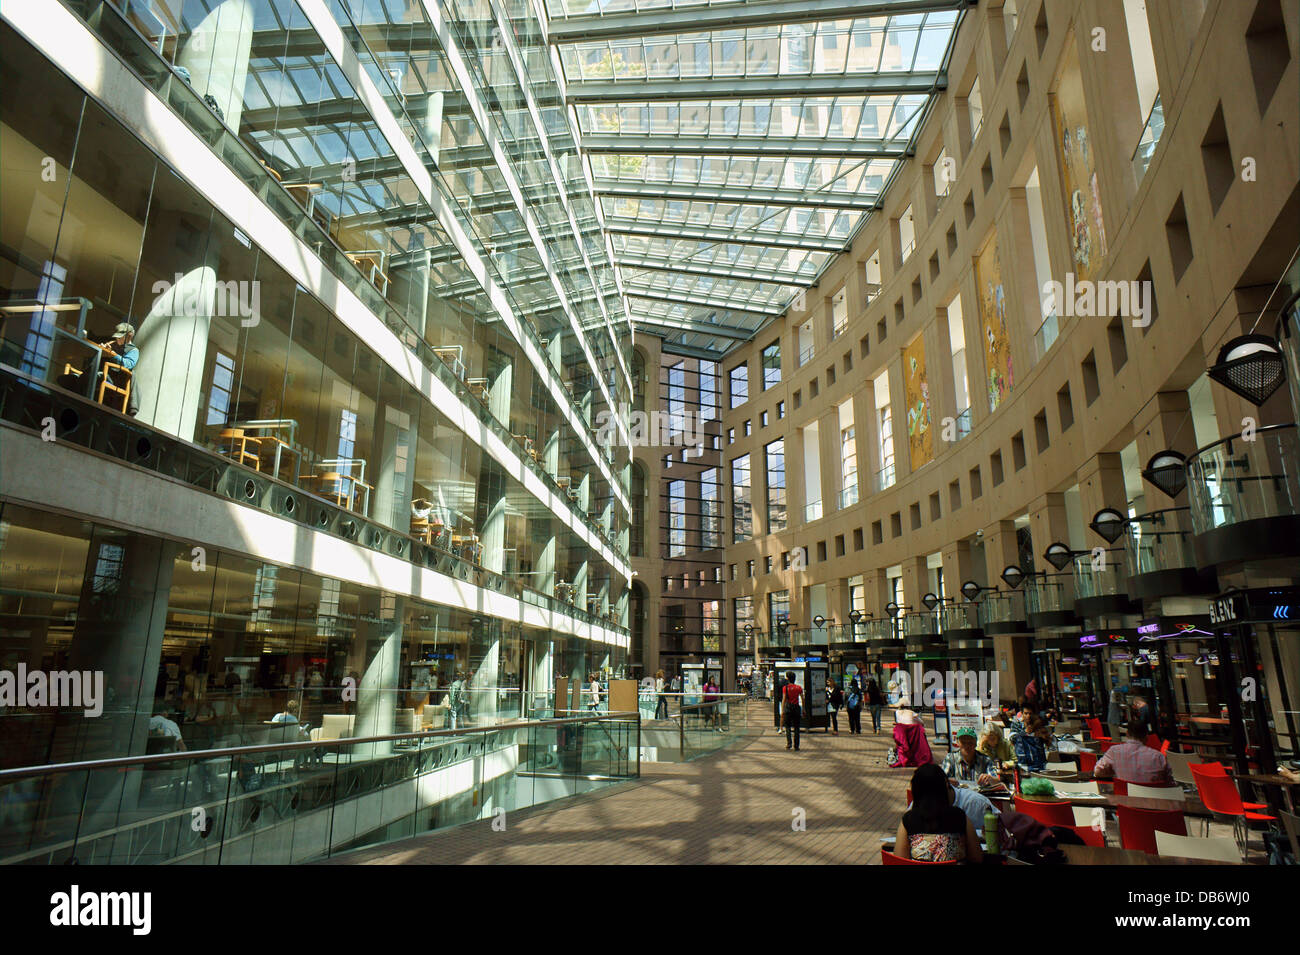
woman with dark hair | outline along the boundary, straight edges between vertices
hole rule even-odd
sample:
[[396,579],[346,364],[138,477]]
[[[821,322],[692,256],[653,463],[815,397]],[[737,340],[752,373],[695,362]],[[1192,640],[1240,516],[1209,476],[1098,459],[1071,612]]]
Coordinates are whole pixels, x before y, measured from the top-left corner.
[[912,805],[903,815],[897,830],[894,854],[902,858],[931,862],[965,861],[976,863],[982,862],[982,852],[973,826],[965,813],[955,807],[953,791],[942,769],[933,763],[918,767],[911,779]]
[[1025,717],[1023,731],[1013,733],[1012,742],[1019,769],[1037,772],[1045,769],[1047,744],[1052,740],[1045,723],[1037,715],[1029,714]]

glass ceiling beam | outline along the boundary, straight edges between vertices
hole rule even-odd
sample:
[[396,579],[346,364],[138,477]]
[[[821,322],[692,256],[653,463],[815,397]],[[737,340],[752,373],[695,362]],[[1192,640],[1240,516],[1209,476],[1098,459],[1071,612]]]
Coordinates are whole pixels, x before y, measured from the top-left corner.
[[819,158],[830,157],[895,159],[906,155],[908,144],[874,139],[819,139],[806,137],[728,136],[691,136],[612,134],[585,134],[582,139],[583,150],[588,153],[684,155],[701,155],[803,157]]
[[685,79],[649,80],[635,77],[621,80],[593,80],[569,81],[566,98],[570,104],[661,101],[750,99],[779,96],[814,96],[926,94],[946,88],[946,75],[941,71],[781,76],[693,78]]
[[683,321],[640,315],[632,312],[633,327],[649,325],[678,332],[690,332],[739,341],[747,341],[754,336],[754,329],[735,327],[688,320]]
[[876,208],[879,198],[877,193],[850,194],[841,192],[712,185],[707,184],[687,185],[653,182],[632,182],[610,179],[596,179],[595,185],[598,195],[616,198],[641,198],[686,201],[710,201],[726,203],[869,211]]
[[811,286],[815,276],[810,274],[803,278],[788,277],[773,269],[761,270],[751,270],[692,265],[678,260],[669,261],[648,259],[616,258],[616,263],[624,272],[625,281],[631,277],[628,273],[641,270],[681,274],[721,279],[727,279],[785,285],[803,288]]
[[776,315],[785,312],[785,306],[776,304],[754,304],[723,295],[719,296],[685,295],[669,291],[662,291],[631,285],[625,285],[624,293],[630,298],[638,298],[683,305],[727,309],[749,312],[761,315]]
[[717,361],[724,356],[725,352],[719,349],[696,347],[684,345],[674,340],[665,339],[662,351],[663,353],[681,357],[696,358],[711,361]]
[[606,231],[612,234],[686,240],[725,244],[754,245],[835,253],[844,252],[849,240],[802,238],[777,233],[741,232],[671,223],[659,223],[612,218],[607,218]]
[[694,5],[671,9],[657,9],[593,16],[587,15],[548,19],[548,37],[551,43],[559,43],[630,38],[653,35],[700,33],[715,30],[913,14],[964,8],[964,0],[836,0],[783,0],[783,2],[724,2],[706,6]]

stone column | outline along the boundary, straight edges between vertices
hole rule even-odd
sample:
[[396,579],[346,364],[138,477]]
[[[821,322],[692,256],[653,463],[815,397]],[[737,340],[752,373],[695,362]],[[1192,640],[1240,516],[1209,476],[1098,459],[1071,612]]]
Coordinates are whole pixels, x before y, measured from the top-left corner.
[[190,72],[192,87],[201,95],[211,96],[219,108],[227,125],[233,130],[239,130],[254,28],[254,15],[250,0],[224,0],[192,29],[177,58],[177,64]]
[[[187,441],[194,441],[199,412],[209,335],[216,300],[216,272],[211,266],[201,266],[183,275],[157,298],[146,317],[140,323],[134,341],[139,350],[139,359],[133,374],[132,388],[139,406],[138,419]],[[232,312],[230,297],[226,294],[226,311]]]

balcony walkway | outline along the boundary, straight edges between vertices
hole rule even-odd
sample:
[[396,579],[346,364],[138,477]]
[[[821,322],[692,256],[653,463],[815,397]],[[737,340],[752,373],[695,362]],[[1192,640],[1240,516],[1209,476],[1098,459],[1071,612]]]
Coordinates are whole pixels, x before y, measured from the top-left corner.
[[[773,729],[770,704],[758,703],[748,706],[749,725],[766,732],[735,744],[730,749],[683,764],[642,764],[642,780],[555,804],[508,814],[505,831],[492,831],[490,819],[339,856],[325,864],[668,864],[879,863],[880,838],[895,833],[911,770],[890,770],[884,766],[893,720],[886,712],[880,736],[871,735],[869,716],[862,736],[849,736],[845,717],[838,737],[818,731],[804,735],[801,752],[788,751]],[[806,831],[791,830],[796,807],[806,812]]]

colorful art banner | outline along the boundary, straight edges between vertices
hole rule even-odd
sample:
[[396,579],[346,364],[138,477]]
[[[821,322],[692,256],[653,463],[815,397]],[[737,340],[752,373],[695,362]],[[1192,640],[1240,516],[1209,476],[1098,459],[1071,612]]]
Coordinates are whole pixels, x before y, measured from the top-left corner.
[[1055,92],[1049,99],[1066,202],[1072,263],[1076,281],[1091,280],[1096,276],[1107,251],[1101,196],[1089,132],[1082,80],[1074,38],[1070,35],[1065,44],[1066,52],[1055,79]]
[[927,383],[925,350],[923,336],[919,335],[903,350],[903,370],[911,469],[916,470],[933,459],[932,407]]
[[996,237],[989,241],[976,259],[975,276],[978,292],[978,303],[983,335],[986,375],[986,388],[991,412],[1012,392],[1014,377],[1010,343],[1006,321],[1007,313],[1006,289],[1002,278]]

